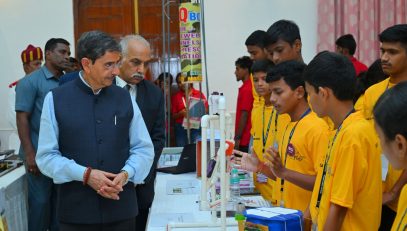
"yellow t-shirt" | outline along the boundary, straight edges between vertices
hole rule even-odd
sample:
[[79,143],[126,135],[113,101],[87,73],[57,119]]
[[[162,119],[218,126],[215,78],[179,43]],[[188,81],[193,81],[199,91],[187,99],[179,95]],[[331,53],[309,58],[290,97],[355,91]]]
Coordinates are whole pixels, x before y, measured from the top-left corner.
[[[370,123],[374,129],[374,125],[373,110],[375,105],[379,97],[388,89],[395,85],[390,82],[390,78],[388,78],[374,85],[367,89],[364,95],[363,104],[363,113],[365,117]],[[400,177],[403,170],[396,170],[392,167],[390,163],[389,163],[387,176],[385,182],[383,182],[383,192],[387,192],[391,190]],[[392,202],[387,205],[393,210],[397,212],[397,199]],[[382,151],[380,146],[380,142],[378,142],[379,146],[379,152],[381,153]],[[378,136],[375,132],[376,136],[375,136],[378,141],[379,140]]]
[[253,99],[254,97],[253,103],[253,107],[252,111],[253,110],[258,107],[262,108],[262,107],[264,104],[264,98],[258,95],[257,90],[256,92],[254,85],[253,76],[251,73],[250,77],[251,83],[252,81],[252,85]]
[[[253,103],[252,114],[251,116],[253,117],[253,113],[255,113],[255,110],[260,109],[258,110],[262,110],[265,102],[264,98],[258,95],[257,91],[255,89],[253,77],[252,73],[250,76],[250,79],[252,83],[252,86],[253,100],[254,98]],[[254,132],[253,123],[253,118],[252,120],[252,126],[250,132],[250,133],[253,137]]]
[[397,214],[392,227],[391,231],[394,231],[405,230],[407,226],[407,185],[404,185],[402,191],[401,191],[399,200]]
[[[299,121],[290,122],[284,129],[282,136],[279,140],[279,151],[283,164],[284,164],[286,158],[286,168],[303,174],[312,175],[317,175],[317,160],[326,148],[327,144],[327,135],[328,125],[313,112],[311,112]],[[276,179],[272,197],[277,199],[277,205],[280,205],[281,199],[285,200],[283,205],[287,208],[297,209],[303,211],[308,207],[312,192],[304,189],[286,180],[284,181],[283,194],[281,196],[281,179]],[[291,143],[294,149],[290,152],[287,152],[288,143]],[[297,125],[292,135],[290,142],[289,141],[290,134],[296,123]]]
[[[348,116],[343,123],[331,149],[326,146],[323,158],[321,158],[310,204],[310,210],[313,222],[322,231],[328,215],[331,203],[348,208],[342,226],[341,230],[378,230],[381,217],[381,203],[382,199],[381,178],[381,173],[380,169],[381,165],[380,155],[377,148],[377,139],[375,139],[376,133],[360,112],[355,112]],[[329,156],[327,163],[326,172],[319,209],[316,205],[319,193],[323,171],[327,156]],[[337,130],[336,130],[330,132],[329,138],[331,146]]]
[[363,111],[364,103],[364,95],[361,95],[358,99],[354,105],[355,112],[356,111]]
[[[276,120],[277,112],[273,110],[273,106],[265,106],[261,107],[258,107],[252,110],[252,114],[251,121],[252,119],[253,141],[253,148],[258,157],[262,161],[264,161],[263,154],[263,133],[267,142],[264,147],[264,150],[273,145],[275,138],[282,131],[281,127],[288,123],[290,121],[290,117],[287,115],[281,115],[277,117],[277,130],[276,127]],[[273,191],[272,190],[274,182],[273,180],[268,179],[266,183],[259,183],[257,180],[257,174],[254,172],[253,177],[254,184],[263,197],[274,204],[275,202],[272,196]],[[268,126],[270,122],[270,127]]]
[[[264,161],[262,150],[263,150],[263,131],[265,135],[267,132],[267,126],[269,122],[270,116],[272,116],[269,129],[268,136],[271,139],[267,139],[266,146],[271,145],[273,140],[271,137],[274,136],[274,129],[271,128],[274,121],[275,116],[275,112],[273,113],[273,106],[261,107],[253,108],[251,117],[252,121],[253,150],[258,156],[259,160]],[[260,193],[263,197],[265,199],[272,202],[272,193],[273,181],[269,179],[264,183],[259,183],[257,180],[257,174],[253,172],[253,181],[255,186]]]

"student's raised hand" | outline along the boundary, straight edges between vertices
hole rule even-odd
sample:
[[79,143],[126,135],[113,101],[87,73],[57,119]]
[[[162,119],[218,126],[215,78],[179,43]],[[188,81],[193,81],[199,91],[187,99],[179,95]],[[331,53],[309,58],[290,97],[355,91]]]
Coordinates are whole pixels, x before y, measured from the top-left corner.
[[233,156],[232,154],[230,159],[233,164],[237,166],[240,166],[241,164],[241,160],[243,156],[243,153],[245,153],[238,150],[233,150],[232,152]]
[[269,147],[266,151],[265,159],[267,160],[267,164],[270,168],[274,175],[279,178],[284,179],[284,176],[286,168],[283,166],[282,161],[280,157],[279,153],[277,149],[273,147]]
[[237,166],[237,168],[252,172],[256,172],[259,161],[256,154],[255,153],[251,154],[250,154],[236,150],[233,151],[233,152],[235,160],[234,162]]

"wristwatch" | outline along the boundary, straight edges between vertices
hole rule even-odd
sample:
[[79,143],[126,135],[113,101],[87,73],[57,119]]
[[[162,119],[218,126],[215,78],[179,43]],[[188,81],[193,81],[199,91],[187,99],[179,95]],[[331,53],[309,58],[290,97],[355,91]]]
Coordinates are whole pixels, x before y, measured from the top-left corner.
[[126,178],[125,182],[124,182],[123,186],[127,184],[129,180],[129,176],[127,171],[125,170],[121,170],[121,173],[125,173],[124,174]]

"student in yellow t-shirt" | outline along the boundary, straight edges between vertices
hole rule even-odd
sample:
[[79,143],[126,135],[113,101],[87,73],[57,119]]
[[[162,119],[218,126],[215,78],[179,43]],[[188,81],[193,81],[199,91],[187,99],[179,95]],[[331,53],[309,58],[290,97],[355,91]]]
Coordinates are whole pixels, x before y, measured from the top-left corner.
[[[374,108],[375,127],[380,139],[381,146],[389,161],[395,169],[407,169],[407,86],[407,82],[397,84],[397,85],[383,94],[378,100]],[[407,211],[407,186],[405,185],[401,192],[398,206],[397,215],[392,226],[392,231],[401,230],[405,230],[407,226],[407,219],[406,215]]]
[[343,56],[332,52],[325,51],[318,54],[309,64],[304,72],[304,76],[307,91],[310,96],[310,102],[315,112],[320,117],[327,116],[333,121],[335,130],[331,131],[329,137],[329,143],[326,147],[323,156],[320,160],[318,172],[309,207],[313,223],[317,230],[377,230],[379,226],[381,203],[381,176],[380,169],[381,163],[374,131],[362,114],[354,111],[353,102],[354,93],[348,89],[355,89],[356,80],[355,71],[350,60]]
[[[281,133],[277,134],[277,143],[282,157],[277,157],[280,164],[280,168],[270,168],[265,165],[264,162],[244,154],[241,162],[243,168],[263,173],[275,181],[273,192],[273,199],[277,200],[277,205],[304,211],[308,205],[311,197],[311,192],[315,179],[317,166],[316,165],[318,157],[327,144],[323,142],[327,128],[326,123],[311,112],[306,99],[307,99],[304,87],[304,82],[301,77],[302,70],[304,69],[305,65],[296,61],[287,61],[277,65],[267,74],[267,79],[272,90],[271,100],[280,118],[290,116],[292,120],[290,123],[285,122],[285,126],[281,129]],[[278,156],[278,150],[272,152]]]
[[[275,64],[289,60],[297,60],[302,62],[301,48],[302,46],[300,32],[298,27],[294,22],[286,20],[279,20],[271,25],[267,32],[258,30],[253,32],[247,39],[245,43],[248,52],[253,60],[259,60],[267,58]],[[255,94],[253,94],[254,98],[253,110],[255,114],[256,109],[262,110],[264,103],[264,99],[262,96],[258,101]],[[284,127],[290,120],[289,115],[277,117],[277,127]],[[254,129],[252,125],[251,133],[253,137]],[[278,129],[276,133],[280,133],[280,129]],[[272,129],[276,126],[272,124]],[[256,93],[255,89],[252,93]]]
[[[263,154],[268,147],[272,146],[277,139],[276,138],[281,130],[281,125],[284,125],[288,123],[290,119],[288,115],[278,116],[271,103],[270,99],[271,93],[269,85],[266,81],[267,71],[274,65],[268,60],[259,60],[254,62],[252,69],[254,80],[255,89],[258,94],[265,99],[265,104],[261,107],[252,110],[253,148],[253,152],[257,155],[254,157],[264,163]],[[273,188],[273,180],[268,179],[268,177],[261,173],[255,171],[253,180],[256,187],[264,198],[274,204],[276,203],[274,198],[272,198]]]
[[[289,60],[295,60],[301,63],[303,62],[301,53],[302,45],[299,27],[292,21],[286,20],[279,20],[271,25],[267,31],[266,49],[268,54],[268,59],[272,61],[275,65]],[[249,158],[249,155],[245,154],[243,159],[247,160],[242,162],[242,168],[249,169],[254,172],[260,171],[270,177],[276,178],[269,168],[265,166],[263,162],[255,158]],[[277,127],[277,137],[281,137],[290,119],[288,113],[283,115],[278,116]],[[278,191],[273,193],[273,198],[281,198]],[[303,204],[297,207],[304,209]],[[281,138],[277,139],[281,141]]]
[[[249,36],[246,40],[245,43],[246,49],[247,47],[247,51],[250,55],[250,58],[254,61],[262,60],[266,60],[267,58],[267,53],[266,53],[264,48],[267,37],[267,33],[261,30],[257,30],[252,33]],[[254,77],[251,73],[250,78],[252,83],[253,101],[252,115],[253,117],[253,112],[257,111],[259,108],[263,108],[264,104],[264,97],[263,97],[256,92],[254,84]],[[249,145],[249,149],[250,151],[253,145],[253,139],[254,127],[252,126],[250,131],[251,137]]]
[[[252,121],[253,151],[257,154],[257,158],[261,161],[263,161],[263,155],[265,148],[271,145],[275,139],[277,129],[276,124],[277,120],[276,113],[271,105],[270,98],[271,92],[269,86],[266,82],[267,71],[274,65],[268,59],[255,61],[252,67],[252,72],[255,90],[260,97],[264,98],[265,102],[262,107],[253,108],[251,117]],[[265,199],[273,203],[272,195],[273,181],[269,179],[264,175],[260,173],[254,173],[253,176],[254,185]]]
[[[381,60],[383,72],[391,77],[367,89],[364,95],[363,110],[364,115],[373,128],[373,116],[372,112],[378,98],[388,89],[399,83],[407,80],[407,24],[402,24],[388,27],[378,36],[381,43]],[[380,230],[389,230],[393,222],[397,209],[397,200],[401,190],[407,182],[407,171],[394,169],[390,163],[388,166],[388,172],[383,171],[383,179],[385,179],[383,186],[383,202]]]
[[267,80],[272,91],[271,101],[279,115],[288,114],[292,121],[286,125],[278,141],[278,147],[272,147],[267,150],[266,158],[270,164],[273,174],[277,177],[273,194],[277,200],[277,205],[284,207],[305,211],[309,203],[318,168],[317,161],[328,143],[324,141],[328,127],[326,123],[312,112],[308,104],[304,81],[301,75],[306,65],[295,61],[286,61],[275,66],[267,75]]
[[[267,54],[264,49],[267,36],[266,32],[261,30],[257,30],[252,33],[249,36],[246,40],[245,43],[246,49],[247,47],[247,51],[250,55],[250,58],[254,61],[263,60],[267,59]],[[254,78],[253,73],[250,78],[251,78],[253,89],[253,99],[254,97],[253,106],[253,110],[260,107],[261,109],[264,104],[264,98],[259,94],[255,91],[254,82]],[[253,132],[253,127],[252,130]]]

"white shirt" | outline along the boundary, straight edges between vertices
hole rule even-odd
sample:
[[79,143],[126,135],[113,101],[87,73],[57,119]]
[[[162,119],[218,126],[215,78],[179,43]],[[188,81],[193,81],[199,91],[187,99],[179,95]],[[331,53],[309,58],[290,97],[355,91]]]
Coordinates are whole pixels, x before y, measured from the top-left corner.
[[116,85],[120,87],[125,88],[126,86],[130,87],[128,89],[132,100],[135,101],[137,98],[137,86],[132,84],[127,84],[124,80],[117,76],[116,77]]

